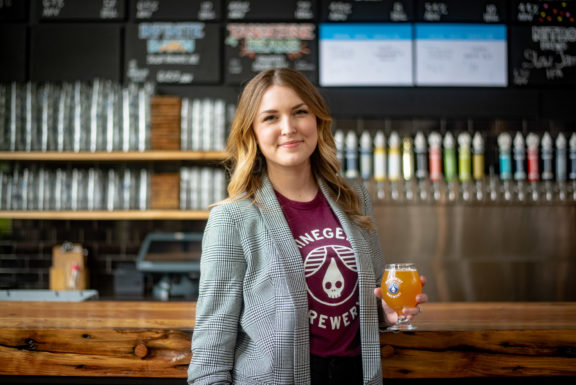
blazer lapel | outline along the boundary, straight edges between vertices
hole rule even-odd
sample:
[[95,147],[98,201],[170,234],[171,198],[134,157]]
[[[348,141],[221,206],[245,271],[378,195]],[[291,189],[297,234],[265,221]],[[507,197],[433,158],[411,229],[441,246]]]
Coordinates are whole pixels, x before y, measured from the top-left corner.
[[[263,184],[262,188],[256,195],[257,204],[262,215],[266,227],[270,233],[280,253],[278,262],[284,267],[292,293],[298,294],[294,299],[303,300],[307,307],[306,284],[304,273],[304,266],[301,254],[295,242],[289,226],[284,216],[282,209],[279,204],[273,188],[266,175],[263,179]],[[300,303],[295,301],[295,305]]]
[[303,346],[309,346],[309,331],[307,285],[305,279],[304,265],[301,254],[295,242],[291,231],[280,206],[273,188],[268,178],[264,175],[262,188],[256,193],[256,203],[261,213],[265,225],[271,236],[271,240],[275,243],[278,252],[270,254],[270,258],[277,258],[274,264],[277,268],[272,272],[277,278],[283,278],[288,288],[286,293],[279,293],[279,300],[284,308],[282,311],[293,311],[295,321],[294,330],[294,346],[288,351],[283,349],[279,354],[292,354],[294,361],[294,373],[295,383],[305,383],[309,377],[309,348],[302,349]]
[[[369,379],[381,375],[379,371],[379,359],[380,355],[379,346],[379,338],[377,324],[377,318],[372,315],[377,314],[376,306],[377,302],[372,290],[376,287],[372,256],[372,252],[366,231],[362,229],[351,221],[345,213],[339,207],[333,198],[327,186],[321,181],[319,181],[320,186],[333,211],[338,218],[347,236],[355,254],[358,272],[359,292],[360,312],[359,310],[362,344],[363,365],[367,365],[364,375],[365,382]],[[373,360],[370,360],[371,357],[377,357]],[[373,365],[375,361],[378,365]]]

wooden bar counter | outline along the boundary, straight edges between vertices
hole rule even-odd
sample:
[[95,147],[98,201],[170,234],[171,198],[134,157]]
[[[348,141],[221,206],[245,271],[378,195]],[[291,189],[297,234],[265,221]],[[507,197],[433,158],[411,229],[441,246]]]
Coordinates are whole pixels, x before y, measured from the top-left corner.
[[[190,356],[190,340],[194,325],[195,302],[143,302],[99,301],[77,302],[9,302],[0,302],[0,383],[3,376],[51,376],[145,378],[185,378]],[[422,306],[423,312],[416,320],[417,330],[408,332],[381,332],[382,362],[384,377],[390,379],[444,379],[494,377],[576,377],[576,302],[526,303],[498,303],[427,303]]]

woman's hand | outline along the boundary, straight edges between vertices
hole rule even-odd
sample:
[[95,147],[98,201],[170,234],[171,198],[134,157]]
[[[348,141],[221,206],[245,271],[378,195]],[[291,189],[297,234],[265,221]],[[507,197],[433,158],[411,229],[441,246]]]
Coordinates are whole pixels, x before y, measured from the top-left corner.
[[[381,299],[382,307],[384,312],[386,324],[391,325],[395,324],[398,320],[398,315],[394,309],[387,305],[382,296],[382,292],[381,288],[374,289],[374,293],[377,297]],[[422,311],[419,305],[428,301],[428,296],[424,293],[420,293],[416,297],[417,306],[412,308],[407,307],[403,308],[402,312],[409,321],[413,319]],[[425,286],[426,282],[425,276],[419,276],[423,287]]]

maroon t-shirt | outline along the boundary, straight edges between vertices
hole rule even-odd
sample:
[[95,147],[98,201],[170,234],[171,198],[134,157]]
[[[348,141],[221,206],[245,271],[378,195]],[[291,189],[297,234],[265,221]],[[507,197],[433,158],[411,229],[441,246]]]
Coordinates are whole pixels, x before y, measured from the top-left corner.
[[355,356],[360,354],[358,284],[357,268],[353,250],[339,222],[320,189],[315,198],[309,202],[292,201],[276,192],[280,204],[303,258],[308,292],[310,331],[310,346],[312,354],[323,357],[332,356]]

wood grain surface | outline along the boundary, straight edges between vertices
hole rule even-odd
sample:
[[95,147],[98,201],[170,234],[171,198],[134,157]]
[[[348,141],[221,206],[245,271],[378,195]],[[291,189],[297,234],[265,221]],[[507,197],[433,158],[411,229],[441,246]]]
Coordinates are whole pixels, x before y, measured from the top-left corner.
[[[0,302],[0,375],[47,376],[136,377],[185,378],[187,367],[191,357],[190,343],[195,317],[195,302],[135,302],[95,301],[74,303],[58,302]],[[528,303],[428,303],[422,306],[423,312],[414,322],[418,329],[408,332],[382,332],[380,336],[384,378],[453,378],[537,376],[576,376],[576,302]]]

